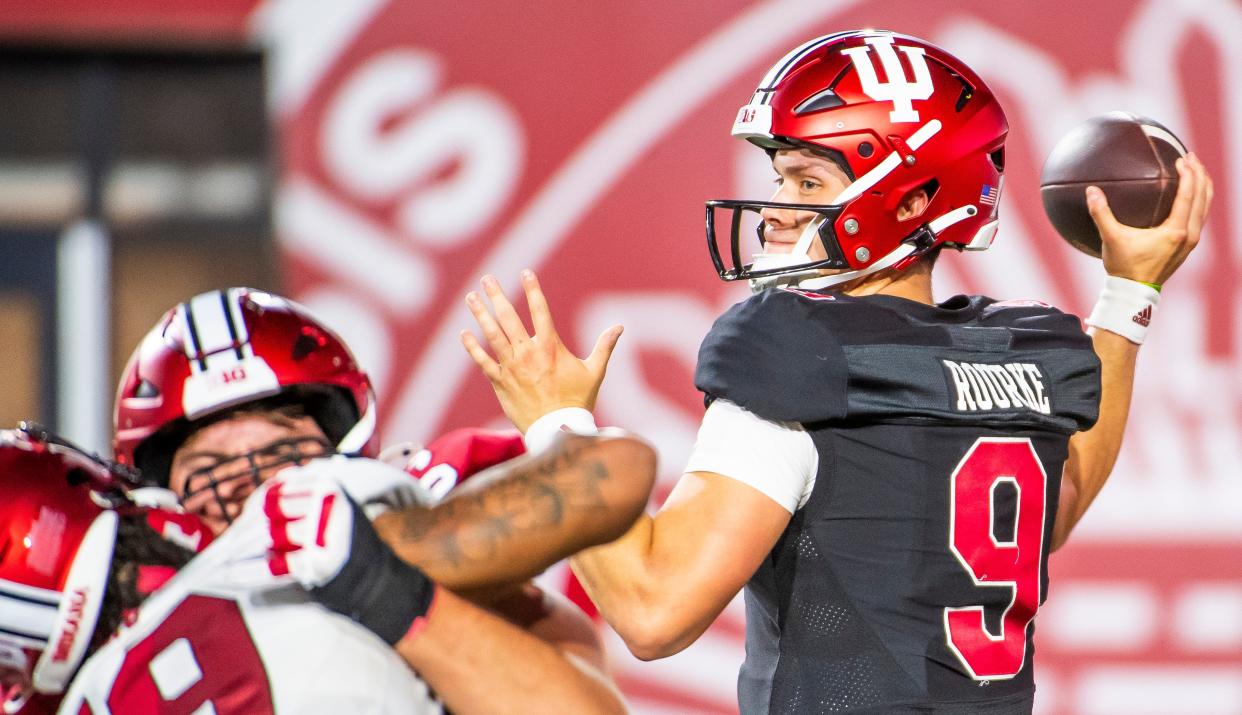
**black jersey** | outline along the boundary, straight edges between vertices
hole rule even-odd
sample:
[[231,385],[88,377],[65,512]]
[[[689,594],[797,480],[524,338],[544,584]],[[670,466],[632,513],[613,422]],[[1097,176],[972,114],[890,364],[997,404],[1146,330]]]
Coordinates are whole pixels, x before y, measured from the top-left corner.
[[1048,553],[1069,435],[1094,423],[1099,409],[1099,362],[1077,318],[1042,304],[960,296],[935,306],[884,295],[855,297],[782,289],[763,292],[733,307],[717,321],[701,347],[695,384],[710,400],[723,397],[766,419],[802,422],[820,455],[815,487],[746,588],[747,621],[746,658],[738,681],[742,713],[1030,713],[1034,690],[1032,671],[1034,616],[1046,593]]

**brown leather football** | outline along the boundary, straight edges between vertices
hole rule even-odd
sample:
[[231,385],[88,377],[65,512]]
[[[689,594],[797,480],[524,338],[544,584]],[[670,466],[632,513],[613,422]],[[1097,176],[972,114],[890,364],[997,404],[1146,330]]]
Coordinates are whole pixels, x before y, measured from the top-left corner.
[[1060,235],[1079,250],[1096,257],[1101,256],[1101,238],[1088,212],[1085,194],[1086,187],[1096,185],[1103,191],[1116,218],[1123,224],[1144,228],[1158,225],[1169,215],[1179,181],[1174,161],[1187,153],[1183,143],[1165,127],[1152,119],[1124,112],[1112,112],[1091,119],[1071,130],[1056,144],[1044,164],[1040,184],[1041,197],[1047,216]]

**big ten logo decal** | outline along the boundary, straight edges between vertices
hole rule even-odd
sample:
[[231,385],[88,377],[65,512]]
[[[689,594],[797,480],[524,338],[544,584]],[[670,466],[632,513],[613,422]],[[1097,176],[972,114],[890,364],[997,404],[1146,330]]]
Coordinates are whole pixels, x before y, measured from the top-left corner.
[[[866,46],[845,49],[841,52],[849,56],[858,74],[862,90],[875,101],[892,101],[894,108],[889,115],[890,122],[919,122],[920,116],[913,106],[913,100],[926,100],[932,95],[934,88],[923,48],[895,44],[890,37],[879,36],[865,38]],[[887,80],[881,82],[871,58],[872,48],[879,58]],[[913,72],[913,81],[909,80],[896,50],[900,50],[905,56]]]
[[405,237],[432,248],[454,247],[475,235],[496,217],[515,187],[524,154],[524,139],[518,117],[495,93],[480,87],[457,87],[438,93],[446,69],[441,61],[427,52],[399,47],[372,57],[349,77],[331,102],[322,129],[322,155],[327,172],[354,198],[380,209],[395,204],[394,227]]

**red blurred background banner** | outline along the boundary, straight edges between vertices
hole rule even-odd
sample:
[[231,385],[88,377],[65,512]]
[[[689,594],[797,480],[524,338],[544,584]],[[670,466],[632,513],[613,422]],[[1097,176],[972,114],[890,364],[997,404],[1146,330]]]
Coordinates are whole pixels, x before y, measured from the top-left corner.
[[259,0],[127,0],[0,0],[0,41],[9,40],[120,45],[143,44],[167,45],[194,42],[215,45],[245,44],[250,41],[249,18],[259,4]]
[[[944,257],[937,268],[939,299],[961,292],[1044,300],[1081,315],[1089,309],[1104,277],[1099,262],[1073,251],[1051,231],[1037,197],[1041,159],[1064,132],[1089,116],[1118,109],[1151,116],[1177,132],[1215,174],[1217,199],[1203,245],[1168,286],[1143,355],[1127,443],[1111,482],[1066,549],[1053,556],[1051,592],[1038,622],[1038,713],[1242,713],[1242,498],[1240,426],[1238,253],[1242,109],[1242,8],[1225,0],[1190,2],[1112,0],[1067,4],[932,0],[620,3],[415,2],[411,0],[362,0],[350,3],[272,1],[245,15],[245,3],[227,2],[201,26],[225,34],[244,26],[269,53],[269,98],[280,157],[275,216],[288,290],[339,328],[377,380],[385,438],[423,440],[457,425],[501,423],[501,410],[457,341],[472,322],[461,301],[483,273],[494,273],[513,295],[523,266],[539,271],[563,337],[581,353],[614,321],[627,325],[599,402],[599,421],[632,428],[655,442],[662,457],[662,499],[690,451],[702,406],[691,379],[698,344],[718,313],[745,293],[717,281],[703,244],[703,201],[710,198],[764,198],[772,192],[764,154],[728,135],[731,120],[769,64],[806,38],[843,28],[880,27],[927,37],[974,66],[1002,99],[1011,123],[1001,229],[992,251]],[[639,712],[731,712],[743,624],[736,603],[696,646],[669,660],[640,665],[613,641],[618,676]],[[62,22],[101,26],[75,17],[95,5],[60,0]],[[27,27],[57,15],[27,11]]]

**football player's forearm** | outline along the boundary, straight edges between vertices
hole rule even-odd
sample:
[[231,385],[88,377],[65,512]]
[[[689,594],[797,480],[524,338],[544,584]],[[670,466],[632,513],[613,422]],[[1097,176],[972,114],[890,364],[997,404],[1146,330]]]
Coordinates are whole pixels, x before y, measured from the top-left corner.
[[626,534],[614,542],[583,551],[571,557],[571,567],[603,617],[633,651],[651,650],[649,632],[655,629],[650,625],[660,610],[663,591],[656,582],[659,580],[651,567],[651,549],[654,523],[652,517],[643,514]]
[[622,539],[578,554],[570,561],[590,596],[636,657],[646,660],[667,657],[689,646],[711,625],[771,552],[792,517],[782,505],[745,483],[711,472],[692,472],[684,474],[655,517],[642,516]]
[[656,520],[644,514],[625,535],[614,542],[580,552],[571,558],[571,566],[602,616],[619,635],[633,654],[644,661],[673,655],[693,643],[713,621],[720,609],[704,605],[688,558],[660,559],[654,543]]
[[1102,329],[1095,329],[1092,334],[1093,346],[1101,361],[1101,395],[1099,417],[1092,429],[1075,434],[1071,439],[1062,484],[1063,491],[1054,528],[1052,546],[1054,550],[1062,546],[1075,526],[1104,486],[1118,457],[1130,407],[1136,362],[1139,346],[1119,335]]
[[625,704],[614,686],[596,670],[501,618],[441,589],[423,627],[409,634],[395,645],[397,652],[431,687],[449,710],[462,713],[478,712],[499,713],[570,712],[577,713],[625,713]]
[[555,562],[579,550],[615,539],[627,530],[645,506],[655,475],[655,453],[646,443],[632,437],[602,438],[567,435],[545,453],[508,462],[497,473],[478,476],[435,507],[414,507],[380,516],[374,523],[378,532],[404,560],[420,567],[436,582],[453,589],[476,589],[517,583],[533,577]]

